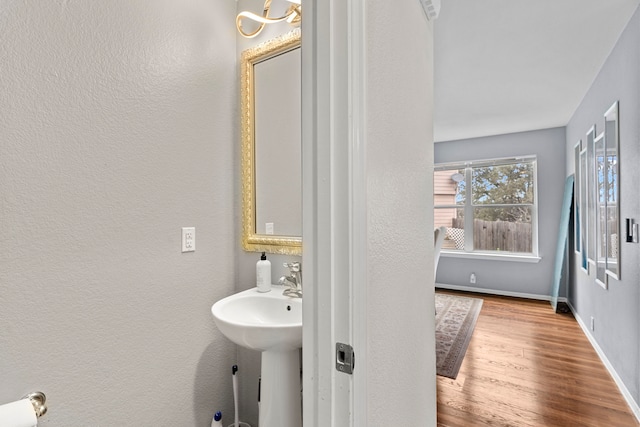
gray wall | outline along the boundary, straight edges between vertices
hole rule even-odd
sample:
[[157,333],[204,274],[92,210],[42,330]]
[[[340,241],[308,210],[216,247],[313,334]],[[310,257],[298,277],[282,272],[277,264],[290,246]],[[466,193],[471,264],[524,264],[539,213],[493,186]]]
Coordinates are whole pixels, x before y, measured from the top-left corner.
[[[435,144],[435,163],[442,163],[468,160],[498,158],[525,155],[537,155],[538,217],[538,234],[540,262],[536,263],[453,258],[443,255],[439,260],[436,282],[442,284],[470,287],[480,290],[487,290],[534,295],[542,298],[550,295],[552,282],[558,231],[565,176],[565,128],[555,128],[543,130],[454,141],[443,142]],[[475,273],[477,277],[477,285],[470,285],[469,278],[471,273]]]
[[[234,219],[236,68],[234,2],[166,1],[8,1],[0,6],[0,236],[0,403],[10,402],[33,390],[46,392],[50,409],[40,425],[57,426],[209,426],[215,408],[232,414],[230,370],[237,350],[215,328],[210,311],[211,303],[235,291],[235,255],[238,242]],[[181,254],[180,227],[196,226],[197,252]]]
[[[620,217],[624,228],[624,218],[630,217],[640,222],[640,194],[638,190],[640,182],[640,76],[640,10],[637,10],[593,84],[567,126],[567,139],[566,144],[568,173],[574,172],[573,148],[577,141],[584,138],[587,131],[594,123],[599,134],[604,128],[604,113],[616,100],[620,100]],[[640,402],[640,369],[638,364],[640,359],[640,313],[640,259],[639,244],[622,242],[621,247],[621,281],[610,279],[608,291],[595,284],[594,272],[589,276],[581,269],[577,256],[573,264],[568,299],[578,315],[588,326],[592,315],[595,319],[595,329],[591,334],[636,402]]]

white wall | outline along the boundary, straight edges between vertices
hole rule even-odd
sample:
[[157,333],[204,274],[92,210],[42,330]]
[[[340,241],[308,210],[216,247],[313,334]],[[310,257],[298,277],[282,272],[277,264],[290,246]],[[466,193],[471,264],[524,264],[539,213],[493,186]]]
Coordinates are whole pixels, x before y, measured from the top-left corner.
[[[215,408],[231,414],[230,367],[235,360],[235,348],[216,330],[209,310],[212,302],[235,291],[234,261],[238,241],[234,220],[234,198],[237,91],[234,18],[235,2],[145,0],[79,1],[6,1],[0,7],[0,291],[0,404],[39,389],[48,396],[49,411],[41,424],[52,426],[208,426]],[[197,252],[180,253],[181,226],[196,226]]]
[[367,180],[368,276],[367,309],[368,347],[367,352],[368,426],[411,425],[436,426],[434,287],[433,282],[433,193],[433,28],[424,15],[419,2],[405,2],[400,8],[396,3],[385,1],[367,2],[366,31],[367,42],[366,61],[366,120]]

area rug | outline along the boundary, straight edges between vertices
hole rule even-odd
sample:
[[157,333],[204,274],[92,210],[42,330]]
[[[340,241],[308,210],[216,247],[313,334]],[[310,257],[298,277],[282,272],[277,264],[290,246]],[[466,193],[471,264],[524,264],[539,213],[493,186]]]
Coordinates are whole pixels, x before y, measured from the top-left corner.
[[483,303],[482,299],[445,294],[435,293],[436,313],[436,367],[438,375],[455,379],[462,363],[478,317]]

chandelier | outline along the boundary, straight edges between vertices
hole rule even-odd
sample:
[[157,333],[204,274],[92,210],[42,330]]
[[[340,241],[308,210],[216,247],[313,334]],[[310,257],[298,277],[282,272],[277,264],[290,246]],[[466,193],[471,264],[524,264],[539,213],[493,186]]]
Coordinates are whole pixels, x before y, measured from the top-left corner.
[[[301,0],[286,0],[293,4],[291,4],[283,16],[277,17],[271,17],[269,16],[272,0],[265,0],[262,15],[258,15],[252,12],[247,11],[243,11],[238,14],[236,18],[236,25],[238,30],[241,35],[247,38],[252,38],[258,35],[262,31],[266,24],[270,24],[285,21],[293,25],[299,25],[301,18]],[[242,22],[244,18],[250,19],[260,24],[257,29],[250,33],[245,32],[242,26]]]

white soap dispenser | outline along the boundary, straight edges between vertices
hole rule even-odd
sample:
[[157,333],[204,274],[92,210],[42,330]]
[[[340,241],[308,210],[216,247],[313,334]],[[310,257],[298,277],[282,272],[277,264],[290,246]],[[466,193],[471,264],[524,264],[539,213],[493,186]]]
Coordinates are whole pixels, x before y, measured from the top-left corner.
[[267,260],[265,252],[263,252],[260,259],[257,263],[256,268],[256,272],[257,288],[258,292],[269,292],[271,289],[271,263]]

